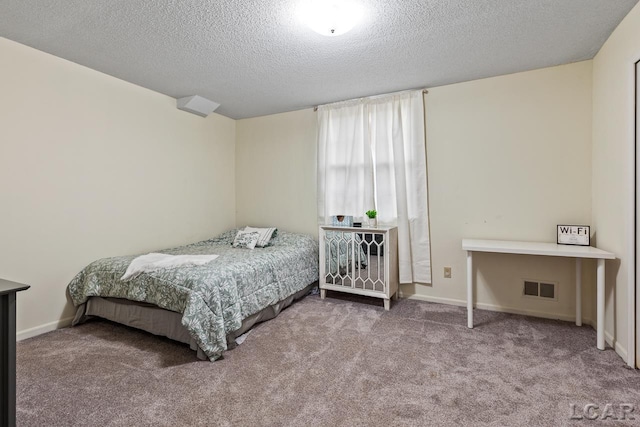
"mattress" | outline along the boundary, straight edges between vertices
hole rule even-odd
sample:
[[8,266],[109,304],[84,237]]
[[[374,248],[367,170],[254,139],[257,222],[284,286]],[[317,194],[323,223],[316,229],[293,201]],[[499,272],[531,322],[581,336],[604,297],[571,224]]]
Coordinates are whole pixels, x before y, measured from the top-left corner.
[[[105,258],[94,262],[78,273],[68,286],[69,295],[77,308],[87,303],[91,297],[114,298],[150,304],[161,309],[179,314],[181,324],[204,354],[213,361],[234,344],[227,338],[242,329],[245,320],[267,308],[278,304],[301,291],[318,280],[318,244],[311,236],[280,231],[270,242],[270,246],[251,250],[231,247],[237,230],[231,230],[215,238],[176,248],[163,250],[157,252],[175,255],[196,255],[215,254],[219,257],[204,265],[160,270],[144,273],[126,283],[120,279],[135,256]],[[79,321],[86,312],[78,316]]]

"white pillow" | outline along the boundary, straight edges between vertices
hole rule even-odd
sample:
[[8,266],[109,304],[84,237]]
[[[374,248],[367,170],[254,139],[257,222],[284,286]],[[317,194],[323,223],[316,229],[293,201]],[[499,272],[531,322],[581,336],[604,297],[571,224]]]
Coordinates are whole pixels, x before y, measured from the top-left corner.
[[260,233],[256,232],[245,231],[239,230],[236,236],[232,245],[233,247],[240,248],[254,249],[260,237]]
[[257,232],[260,236],[256,245],[256,246],[260,247],[266,247],[273,236],[277,232],[277,228],[255,228],[247,226],[244,230],[246,232]]

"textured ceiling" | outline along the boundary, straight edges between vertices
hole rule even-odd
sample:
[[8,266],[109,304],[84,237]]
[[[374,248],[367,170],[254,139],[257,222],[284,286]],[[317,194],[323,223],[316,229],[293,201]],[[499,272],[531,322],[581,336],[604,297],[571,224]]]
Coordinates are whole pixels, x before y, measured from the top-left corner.
[[335,101],[413,88],[429,87],[591,59],[618,24],[639,0],[360,0],[366,15],[350,33],[336,37],[325,37],[313,32],[300,21],[298,14],[302,0],[9,0],[0,2],[0,35],[24,44],[176,98],[197,94],[221,104],[217,112],[232,118],[244,118],[300,109]]

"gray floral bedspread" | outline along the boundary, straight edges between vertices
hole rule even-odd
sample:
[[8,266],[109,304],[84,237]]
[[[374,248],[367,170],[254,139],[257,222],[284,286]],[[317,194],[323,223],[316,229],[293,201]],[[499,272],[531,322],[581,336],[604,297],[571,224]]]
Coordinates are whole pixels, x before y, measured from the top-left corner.
[[154,304],[162,308],[183,314],[182,322],[204,352],[212,360],[218,359],[227,348],[226,335],[241,327],[243,319],[291,295],[318,280],[318,243],[310,236],[279,231],[268,247],[250,250],[230,246],[238,230],[230,230],[215,238],[176,248],[158,251],[167,254],[218,254],[218,258],[205,265],[158,270],[143,274],[126,283],[120,280],[135,255],[100,259],[87,266],[67,285],[73,303],[77,306],[86,302],[88,297],[95,296],[123,298]]

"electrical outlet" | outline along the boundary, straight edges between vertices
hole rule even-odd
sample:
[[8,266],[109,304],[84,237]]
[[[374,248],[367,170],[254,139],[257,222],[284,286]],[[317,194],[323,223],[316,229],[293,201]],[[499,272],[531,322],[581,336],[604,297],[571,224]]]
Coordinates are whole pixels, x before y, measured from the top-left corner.
[[449,278],[453,277],[450,275],[452,274],[451,267],[444,267],[444,278]]

